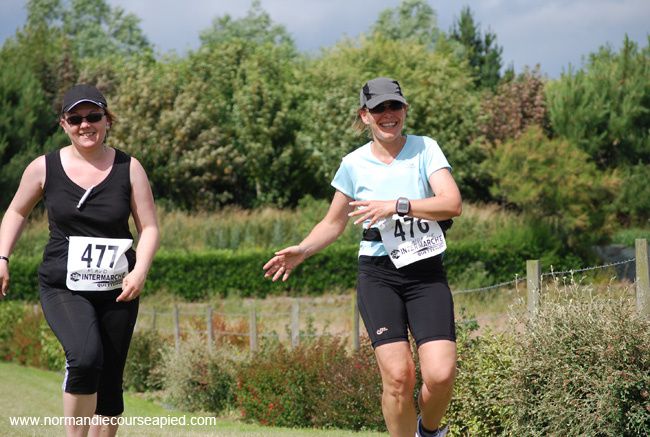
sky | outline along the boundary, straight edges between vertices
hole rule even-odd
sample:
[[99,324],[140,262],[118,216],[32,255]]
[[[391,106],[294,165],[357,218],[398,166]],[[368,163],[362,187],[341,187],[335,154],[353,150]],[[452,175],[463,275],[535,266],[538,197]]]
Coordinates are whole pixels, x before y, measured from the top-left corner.
[[[513,66],[517,74],[527,67],[540,65],[542,73],[551,78],[557,78],[571,66],[578,68],[583,65],[585,57],[607,44],[618,51],[626,34],[641,46],[647,46],[650,32],[650,0],[427,0],[436,12],[439,28],[447,32],[459,16],[464,5],[470,7],[483,32],[489,30],[497,35],[497,44],[503,48],[502,60],[505,67]],[[346,37],[356,37],[370,29],[383,9],[398,7],[400,0],[261,0],[262,7],[271,17],[274,22],[285,26],[300,50],[315,54],[323,47],[329,47]],[[158,53],[174,51],[180,55],[199,47],[199,33],[210,26],[214,18],[226,15],[236,18],[244,17],[250,6],[250,0],[105,0],[112,6],[118,6],[140,18],[141,28]],[[0,0],[0,43],[25,24],[26,17],[26,0]]]

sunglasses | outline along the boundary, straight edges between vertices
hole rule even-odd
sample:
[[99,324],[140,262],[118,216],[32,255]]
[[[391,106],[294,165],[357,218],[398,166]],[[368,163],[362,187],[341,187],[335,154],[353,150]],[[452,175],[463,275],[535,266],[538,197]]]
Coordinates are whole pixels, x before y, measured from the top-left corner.
[[89,123],[94,123],[98,122],[103,119],[105,113],[101,112],[93,112],[85,116],[77,115],[72,115],[66,118],[66,122],[71,125],[80,125],[85,119]]
[[377,106],[371,109],[369,107],[368,109],[371,114],[381,114],[387,110],[396,111],[400,111],[405,107],[404,103],[397,101],[388,101]]

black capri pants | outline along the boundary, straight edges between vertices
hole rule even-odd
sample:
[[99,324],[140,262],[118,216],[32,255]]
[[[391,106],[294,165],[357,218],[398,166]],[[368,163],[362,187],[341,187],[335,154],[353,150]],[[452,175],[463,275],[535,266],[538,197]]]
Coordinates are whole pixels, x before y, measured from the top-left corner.
[[64,392],[75,394],[90,394],[97,393],[97,405],[95,414],[107,416],[118,416],[124,411],[122,380],[127,355],[138,312],[139,298],[126,302],[116,302],[115,300],[122,290],[82,292],[41,286],[40,292],[41,304],[45,318],[64,349],[66,358],[66,372],[63,384]]
[[374,348],[384,344],[401,341],[408,341],[408,330],[410,330],[418,346],[426,342],[436,340],[456,341],[453,300],[447,281],[441,255],[419,261],[397,269],[387,256],[370,257],[361,255],[359,259],[359,266],[357,286],[357,298],[359,310]]

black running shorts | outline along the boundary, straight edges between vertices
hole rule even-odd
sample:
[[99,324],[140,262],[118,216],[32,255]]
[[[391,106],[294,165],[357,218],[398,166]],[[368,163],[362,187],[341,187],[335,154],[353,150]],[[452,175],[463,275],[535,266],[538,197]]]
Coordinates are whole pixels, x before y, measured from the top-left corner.
[[41,285],[40,295],[44,316],[63,347],[66,358],[66,371],[63,387],[65,392],[75,394],[90,394],[97,393],[97,405],[95,414],[107,416],[117,416],[124,411],[122,383],[122,379],[129,346],[134,328],[138,311],[139,299],[126,302],[115,302],[116,297],[121,293],[121,289],[102,292],[74,292],[67,289],[52,288]]
[[373,257],[360,255],[357,288],[357,298],[359,310],[374,348],[380,345],[400,341],[408,341],[409,328],[418,346],[426,342],[436,340],[456,341],[453,302],[442,261],[442,255],[419,261],[404,267],[397,269],[387,256]]

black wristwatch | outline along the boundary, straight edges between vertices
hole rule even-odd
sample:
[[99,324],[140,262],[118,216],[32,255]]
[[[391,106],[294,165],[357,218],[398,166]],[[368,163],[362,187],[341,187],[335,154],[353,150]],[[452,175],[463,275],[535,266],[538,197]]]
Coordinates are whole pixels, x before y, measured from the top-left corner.
[[407,198],[403,197],[399,197],[396,202],[396,211],[398,215],[402,217],[406,215],[410,212],[411,207],[410,202]]

